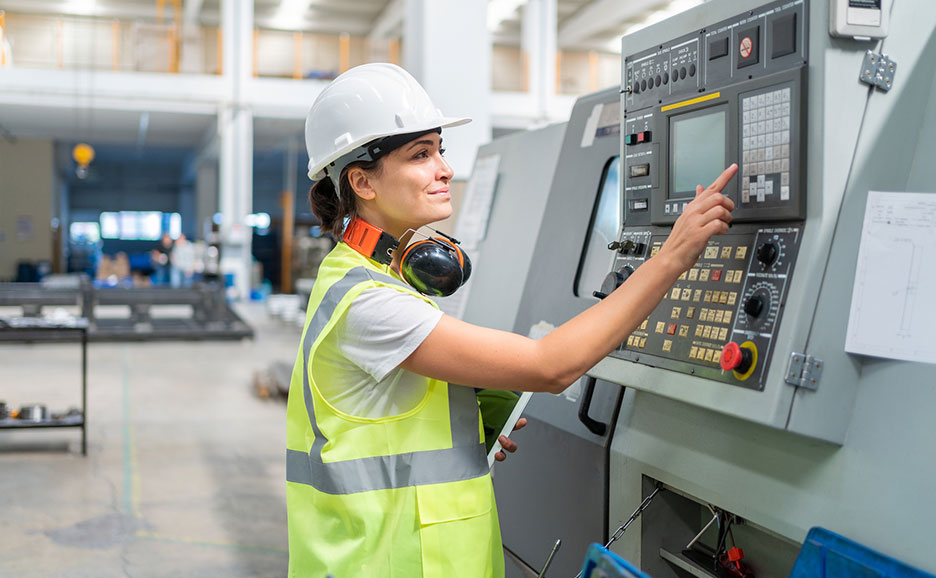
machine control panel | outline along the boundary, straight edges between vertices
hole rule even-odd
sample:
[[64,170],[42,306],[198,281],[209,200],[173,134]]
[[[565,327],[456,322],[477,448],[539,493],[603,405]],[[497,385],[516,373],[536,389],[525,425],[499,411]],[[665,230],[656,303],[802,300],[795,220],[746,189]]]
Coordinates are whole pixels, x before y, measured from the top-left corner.
[[609,274],[596,296],[608,294],[664,245],[672,226],[695,196],[696,185],[708,186],[729,164],[738,163],[739,171],[723,192],[735,201],[732,229],[712,239],[693,268],[683,274],[649,316],[611,356],[756,390],[763,389],[805,221],[806,87],[808,0],[779,0],[624,58],[622,74],[622,191],[624,218],[620,239],[608,247],[617,251]]
[[[764,361],[770,355],[801,236],[801,227],[796,225],[763,227],[746,225],[733,227],[729,232],[712,239],[693,268],[681,275],[660,304],[611,356],[687,373],[753,389],[762,389]],[[666,232],[626,231],[621,239],[635,247],[646,243],[650,251],[619,253],[603,289],[606,294],[617,287],[608,282],[612,275],[623,280],[646,260],[658,252],[667,238]],[[730,362],[739,361],[726,371],[723,357],[727,352]]]

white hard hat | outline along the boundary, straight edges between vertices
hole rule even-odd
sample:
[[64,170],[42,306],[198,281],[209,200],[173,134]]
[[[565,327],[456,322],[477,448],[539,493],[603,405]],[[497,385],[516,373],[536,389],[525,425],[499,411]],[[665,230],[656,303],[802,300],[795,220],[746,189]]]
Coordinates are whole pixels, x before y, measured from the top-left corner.
[[372,63],[355,67],[340,75],[318,95],[307,116],[305,130],[306,145],[309,156],[308,174],[310,179],[317,180],[323,171],[334,181],[337,191],[340,172],[349,163],[360,160],[374,160],[374,151],[369,151],[366,145],[381,138],[461,125],[470,122],[470,118],[446,118],[434,105],[425,90],[407,71],[396,65],[388,63]]

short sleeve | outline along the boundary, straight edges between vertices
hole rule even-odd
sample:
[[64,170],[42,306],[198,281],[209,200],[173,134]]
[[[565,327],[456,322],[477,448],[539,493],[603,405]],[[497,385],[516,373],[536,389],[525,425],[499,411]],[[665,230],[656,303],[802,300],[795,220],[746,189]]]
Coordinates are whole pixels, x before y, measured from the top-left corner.
[[413,353],[437,325],[443,313],[422,299],[400,290],[382,286],[364,290],[351,304],[346,312],[340,332],[338,347],[344,356],[379,382]]

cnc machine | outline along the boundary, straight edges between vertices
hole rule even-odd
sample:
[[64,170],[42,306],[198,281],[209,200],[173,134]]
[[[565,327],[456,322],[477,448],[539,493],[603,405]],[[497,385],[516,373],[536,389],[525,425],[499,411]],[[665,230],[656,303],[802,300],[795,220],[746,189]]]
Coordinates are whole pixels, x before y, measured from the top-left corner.
[[[610,248],[615,260],[598,293],[609,293],[658,251],[699,184],[706,186],[732,161],[742,168],[724,191],[737,203],[730,232],[713,238],[692,269],[680,277],[654,312],[589,375],[636,390],[633,403],[622,406],[612,444],[609,529],[614,530],[658,485],[664,490],[612,549],[654,576],[714,576],[720,562],[712,556],[728,538],[744,551],[746,568],[756,576],[787,576],[810,527],[824,527],[932,573],[936,569],[929,550],[934,517],[936,369],[933,364],[845,352],[845,340],[858,260],[862,231],[869,191],[934,193],[936,138],[936,7],[929,1],[780,0],[775,2],[715,0],[625,37],[622,42],[622,229]],[[903,339],[932,334],[923,326],[912,328],[913,313],[907,311]],[[907,306],[911,308],[919,277],[911,276]],[[863,11],[877,11],[877,19],[864,19]],[[927,315],[925,306],[918,306],[916,317]],[[912,249],[931,257],[927,246]]]

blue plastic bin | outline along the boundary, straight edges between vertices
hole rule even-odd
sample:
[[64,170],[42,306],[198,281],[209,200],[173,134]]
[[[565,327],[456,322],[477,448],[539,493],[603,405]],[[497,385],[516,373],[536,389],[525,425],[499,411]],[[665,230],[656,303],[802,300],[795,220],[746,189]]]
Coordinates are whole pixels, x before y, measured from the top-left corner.
[[622,558],[597,543],[592,543],[588,550],[581,574],[582,578],[652,578],[639,570]]
[[815,527],[810,530],[798,556],[789,578],[936,578],[932,574],[916,569],[821,527]]

